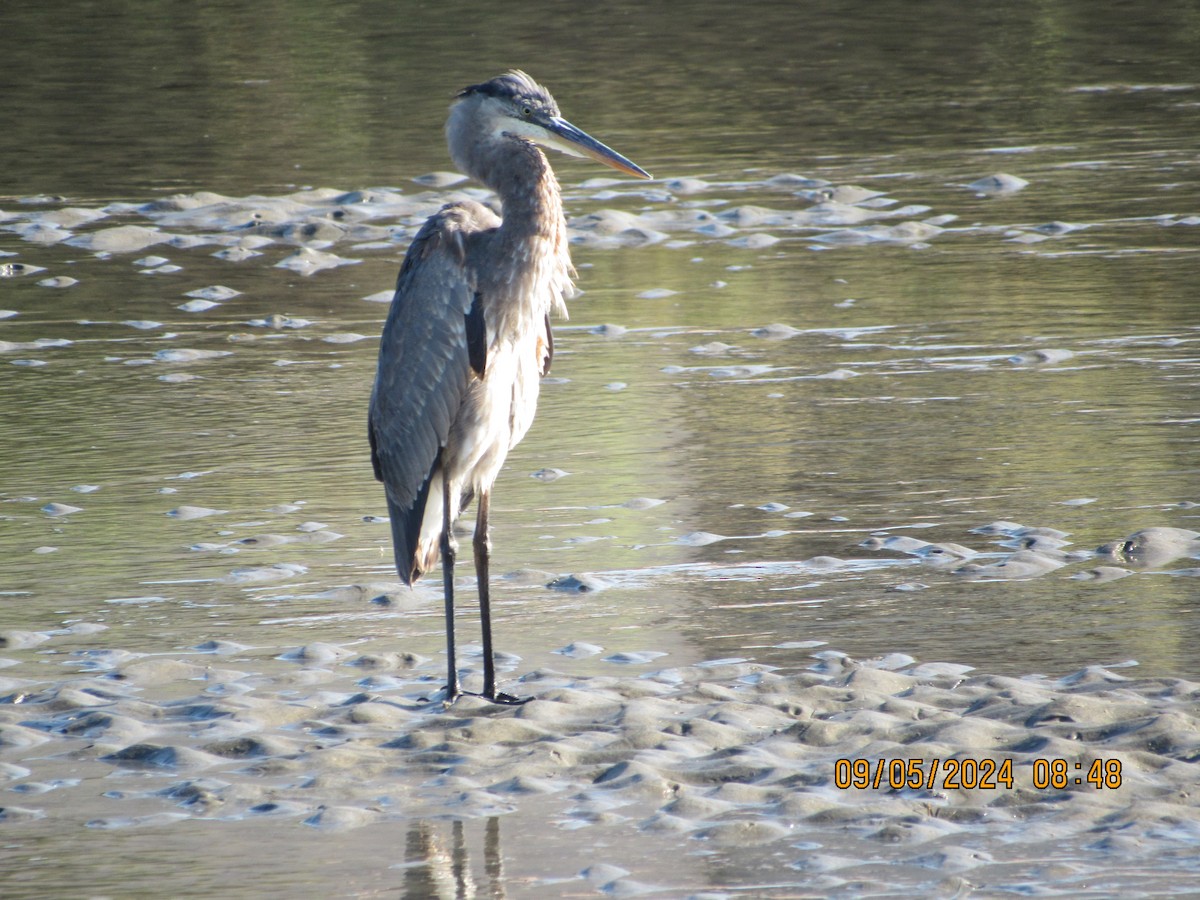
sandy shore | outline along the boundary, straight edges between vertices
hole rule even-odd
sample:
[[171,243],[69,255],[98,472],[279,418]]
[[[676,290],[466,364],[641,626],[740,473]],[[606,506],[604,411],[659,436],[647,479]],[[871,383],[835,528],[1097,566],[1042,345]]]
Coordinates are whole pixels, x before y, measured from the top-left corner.
[[[497,708],[468,697],[449,710],[419,699],[437,687],[440,662],[403,656],[357,656],[348,648],[317,644],[276,654],[213,641],[190,655],[138,655],[100,648],[72,653],[83,672],[44,679],[48,647],[82,635],[9,633],[0,683],[0,767],[5,800],[0,826],[11,854],[32,835],[170,832],[197,821],[222,824],[243,841],[322,835],[327,849],[354,835],[413,834],[455,820],[541,833],[536,865],[520,842],[491,846],[495,861],[540,872],[508,887],[517,896],[610,894],[802,896],[881,894],[1135,894],[1200,883],[1200,806],[1195,801],[1200,744],[1200,685],[1179,679],[1130,679],[1113,670],[1091,667],[1055,680],[1000,677],[899,656],[861,663],[830,650],[816,652],[807,670],[787,675],[747,661],[721,661],[624,677],[573,676],[567,671],[536,671],[509,685],[537,699],[520,708]],[[379,872],[412,878],[414,868],[376,860]],[[5,894],[21,895],[11,873]],[[433,857],[417,853],[426,876]]]
[[[262,646],[178,638],[180,611],[208,628],[206,592],[287,582],[308,572],[332,616],[359,613],[379,591],[330,586],[385,559],[373,537],[330,569],[319,554],[230,567],[229,554],[289,546],[318,547],[345,537],[282,499],[319,496],[306,475],[289,484],[276,459],[331,461],[319,439],[279,452],[276,412],[227,405],[253,382],[299,403],[304,384],[265,377],[297,364],[326,375],[355,360],[325,351],[370,340],[393,274],[343,295],[373,303],[320,321],[285,313],[288,292],[250,292],[265,267],[297,277],[392,260],[427,214],[458,195],[451,179],[429,177],[423,192],[306,190],[275,197],[194,194],[94,209],[31,203],[0,215],[25,254],[2,273],[52,291],[88,290],[89,267],[64,264],[66,249],[147,277],[188,277],[107,321],[82,320],[75,332],[44,326],[35,302],[8,311],[0,352],[23,373],[112,369],[154,383],[137,410],[151,437],[107,440],[115,457],[48,497],[39,472],[13,501],[25,528],[18,544],[39,587],[55,565],[88,572],[38,594],[39,623],[91,617],[54,630],[0,633],[0,896],[336,896],[966,896],[1137,896],[1200,888],[1200,688],[1180,678],[1136,678],[1136,668],[1088,668],[1056,678],[1000,676],[896,654],[863,661],[782,638],[770,613],[739,612],[731,631],[761,633],[774,655],[795,652],[785,670],[738,658],[670,668],[666,645],[630,651],[618,675],[597,674],[582,643],[546,670],[504,659],[505,688],[536,698],[516,710],[465,699],[451,709],[421,700],[441,686],[442,660],[417,657],[400,641],[368,656],[352,643]],[[1187,384],[1191,335],[1106,333],[1060,347],[896,327],[890,310],[870,326],[816,328],[846,338],[820,369],[783,341],[815,332],[782,324],[684,334],[652,356],[674,390],[759,384],[782,400],[786,384],[835,384],[881,372],[872,388],[823,400],[856,439],[867,427],[846,417],[867,404],[907,405],[987,394],[1025,403],[1009,373],[1067,379],[1065,361],[1128,373],[1156,359],[1164,379]],[[618,198],[643,210],[600,209],[572,218],[572,242],[585,247],[724,245],[754,250],[879,245],[917,249],[960,240],[1038,246],[1076,225],[956,224],[956,215],[853,186],[784,175],[715,185],[683,178]],[[908,597],[933,586],[953,609],[956,583],[1195,579],[1198,533],[1168,524],[1147,527],[1095,549],[1071,549],[1067,531],[1000,520],[973,530],[980,546],[926,542],[899,530],[931,523],[930,508],[904,491],[897,522],[856,545],[870,556],[761,563],[643,561],[630,603],[652,603],[668,570],[695,597],[726,581],[786,572],[788,591],[880,564],[888,572],[854,597]],[[1095,648],[1092,632],[1144,626],[1139,615],[1105,617],[1099,603],[1065,629],[1052,586],[1029,601],[980,593],[972,627],[952,635],[955,651],[972,659],[965,638],[1008,652],[1015,642],[994,628],[998,618],[1042,629],[1034,655],[1056,673],[1054,647]],[[664,547],[750,546],[790,534],[809,512],[744,496],[739,485],[708,518],[677,506],[653,533]],[[187,435],[205,466],[179,473],[190,446],[154,461],[142,455],[177,413],[166,385],[199,385],[189,403],[238,422],[237,463],[229,466],[230,438]],[[277,601],[249,595],[254,628],[221,627],[244,640],[284,641],[316,622],[278,619]],[[994,375],[987,389],[924,379],[911,395],[895,384],[958,369]],[[1166,524],[1183,506],[1174,471],[1148,494]],[[278,407],[290,422],[348,395],[344,382],[320,382],[313,406]],[[1148,650],[1193,606],[1189,599],[1145,614],[1168,624],[1145,629]],[[589,524],[614,505],[543,515],[557,533]],[[598,593],[618,579],[582,573],[550,582],[557,591]],[[912,646],[868,616],[839,632],[879,635],[882,648]],[[561,604],[511,609],[510,630],[554,617]],[[1188,422],[1159,396],[1129,421]],[[606,202],[609,186],[593,181],[570,192],[569,203]],[[611,324],[578,326],[606,339],[660,332]],[[933,604],[910,613],[916,629],[948,626]],[[1046,502],[1087,505],[1091,500],[1050,481]],[[203,522],[208,530],[164,538],[158,523]],[[347,534],[365,510],[327,502]],[[1194,215],[1155,217],[1153,247],[1166,226],[1194,226]],[[985,408],[983,445],[1010,453]],[[610,615],[611,628],[640,628],[679,611],[658,609],[634,625]],[[894,335],[887,349],[870,352],[853,339],[877,333]],[[1061,408],[1061,380],[1037,400],[1043,413]],[[613,538],[601,524],[554,541]],[[676,288],[638,288],[638,301],[668,300]],[[861,519],[877,522],[878,498],[865,490]],[[1158,458],[1159,444],[1133,442],[1134,458]],[[716,212],[674,201],[711,194]],[[969,190],[1014,189],[1000,174]],[[113,535],[122,535],[128,562],[112,562]],[[792,596],[824,605],[833,587]],[[664,501],[610,497],[628,510]],[[1077,386],[1067,400],[1093,407],[1092,394]],[[1008,434],[1040,434],[1031,416]],[[750,190],[782,209],[740,202]],[[596,390],[627,388],[606,371]],[[980,451],[968,440],[957,455],[974,460]],[[11,608],[35,595],[11,591]],[[128,603],[154,608],[115,616]],[[119,573],[96,577],[95,560]],[[889,493],[895,478],[872,471]],[[651,491],[640,474],[628,490]],[[1027,617],[1045,609],[1049,628]]]

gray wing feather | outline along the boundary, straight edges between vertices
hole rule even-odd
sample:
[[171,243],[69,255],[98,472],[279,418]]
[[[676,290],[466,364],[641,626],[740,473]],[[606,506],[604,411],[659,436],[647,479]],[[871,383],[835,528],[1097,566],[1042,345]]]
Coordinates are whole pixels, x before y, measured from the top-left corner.
[[401,576],[408,576],[400,559],[407,557],[409,567],[425,504],[428,483],[472,378],[466,319],[476,295],[475,280],[465,258],[471,234],[495,225],[496,217],[488,209],[472,202],[445,207],[425,224],[408,250],[397,281],[397,287],[381,339],[377,373],[370,405],[369,432],[375,476],[385,484],[395,537],[402,537],[396,513],[409,520],[403,530],[411,547],[395,547]]

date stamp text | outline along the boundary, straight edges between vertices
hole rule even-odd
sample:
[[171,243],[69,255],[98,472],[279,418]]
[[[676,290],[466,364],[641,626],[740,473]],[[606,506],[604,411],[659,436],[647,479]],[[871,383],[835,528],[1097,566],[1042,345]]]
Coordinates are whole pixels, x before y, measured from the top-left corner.
[[[863,789],[988,790],[1013,789],[1017,782],[1012,759],[969,758],[893,759],[840,758],[834,764],[834,785],[839,789]],[[1074,761],[1058,758],[1034,758],[1028,782],[1035,789],[1065,789],[1072,786],[1090,786],[1098,790],[1120,788],[1122,783],[1122,767],[1119,759],[1097,759],[1089,761]]]

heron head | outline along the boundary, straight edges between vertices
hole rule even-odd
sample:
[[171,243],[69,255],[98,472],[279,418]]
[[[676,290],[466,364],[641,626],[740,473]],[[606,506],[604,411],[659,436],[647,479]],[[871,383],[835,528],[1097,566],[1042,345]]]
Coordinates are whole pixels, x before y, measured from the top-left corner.
[[[470,111],[488,134],[495,138],[510,137],[528,141],[572,156],[589,158],[635,177],[649,179],[651,175],[631,161],[565,120],[561,115],[557,103],[548,91],[523,72],[515,70],[482,83],[464,88],[456,97],[456,112],[469,104]],[[455,121],[453,114],[449,128],[453,129]]]

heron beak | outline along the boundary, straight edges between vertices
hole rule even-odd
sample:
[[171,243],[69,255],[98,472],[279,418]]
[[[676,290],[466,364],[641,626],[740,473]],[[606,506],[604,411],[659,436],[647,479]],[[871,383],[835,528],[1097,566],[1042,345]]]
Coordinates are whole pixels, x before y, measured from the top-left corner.
[[637,178],[648,179],[653,178],[650,174],[631,161],[560,117],[554,117],[546,123],[546,143],[553,148],[569,155],[589,158]]

